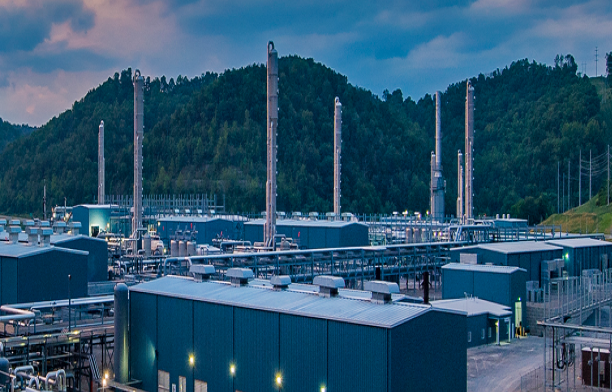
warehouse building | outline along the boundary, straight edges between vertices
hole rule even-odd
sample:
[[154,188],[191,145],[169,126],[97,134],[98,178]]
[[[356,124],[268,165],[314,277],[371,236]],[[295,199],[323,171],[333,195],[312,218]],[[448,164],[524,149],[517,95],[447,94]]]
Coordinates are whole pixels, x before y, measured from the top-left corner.
[[[195,241],[199,244],[211,244],[213,239],[222,238],[233,240],[239,240],[242,234],[242,216],[235,219],[231,217],[210,217],[206,216],[202,217],[194,216],[170,216],[157,219],[157,232],[162,240],[167,244],[172,239],[180,232],[180,236],[185,236],[185,232],[189,232],[188,237],[193,233]],[[186,241],[192,238],[184,238]]]
[[562,255],[558,257],[563,258],[566,272],[571,276],[580,276],[582,270],[591,269],[598,269],[602,271],[607,268],[611,267],[610,262],[612,254],[612,243],[604,241],[588,238],[574,238],[570,239],[560,239],[547,241],[548,244],[562,248]]
[[521,241],[519,242],[512,242],[490,243],[451,249],[450,254],[450,261],[454,263],[487,264],[502,266],[510,266],[517,267],[527,270],[527,281],[541,281],[541,262],[561,258],[562,250],[560,247],[545,242],[527,241]]
[[49,246],[40,246],[17,243],[1,243],[0,248],[0,304],[10,304],[56,300],[60,299],[86,297],[88,292],[88,252]]
[[[293,239],[293,242],[298,245],[300,249],[315,249],[369,246],[368,227],[365,223],[350,221],[326,220],[305,220],[283,219],[276,222],[276,233]],[[253,242],[263,242],[263,231],[264,219],[259,219],[244,223],[245,240]]]
[[464,312],[467,314],[467,336],[466,338],[468,347],[472,347],[489,344],[499,344],[503,341],[510,341],[513,334],[512,321],[512,311],[509,307],[475,297],[452,299],[434,301],[430,304],[435,308],[451,311]]
[[[317,277],[318,292],[294,289],[287,277],[274,277],[270,285],[246,285],[251,270],[229,269],[232,282],[217,282],[170,276],[129,287],[129,379],[143,381],[137,387],[147,390],[207,391],[248,392],[282,390],[295,392],[308,391],[369,391],[444,390],[463,391],[467,389],[466,314],[421,305],[392,302],[391,294],[398,291],[396,284],[385,282],[369,282],[369,299],[344,298],[338,291],[345,283],[338,277]],[[117,362],[115,376],[124,368]]]
[[55,234],[50,236],[50,243],[56,247],[84,251],[88,252],[88,257],[87,278],[89,282],[99,282],[108,280],[108,249],[107,242],[102,239],[90,237],[83,235]]
[[107,205],[90,205],[85,204],[72,207],[72,220],[75,222],[80,222],[83,229],[83,234],[93,237],[97,237],[100,232],[105,231],[113,231],[114,228],[111,228],[111,219],[113,208],[117,208],[117,206]]

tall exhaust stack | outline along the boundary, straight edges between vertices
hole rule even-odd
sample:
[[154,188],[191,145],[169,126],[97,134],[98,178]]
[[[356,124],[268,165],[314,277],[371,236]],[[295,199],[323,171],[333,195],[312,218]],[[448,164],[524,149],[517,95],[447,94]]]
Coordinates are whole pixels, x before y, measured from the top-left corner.
[[278,57],[277,52],[274,47],[274,43],[271,40],[268,44],[267,71],[267,172],[266,195],[266,221],[264,227],[264,242],[269,246],[273,246],[274,236],[276,233],[276,193],[277,189],[276,180],[277,171],[276,166],[277,160],[276,156],[277,148],[276,140],[278,121]]
[[435,153],[432,152],[431,169],[430,200],[431,216],[438,221],[443,221],[445,216],[444,207],[445,182],[443,177],[442,164],[442,144],[441,121],[441,114],[440,93],[438,90],[435,94],[436,106]]
[[342,117],[342,106],[337,96],[335,99],[334,126],[334,212],[337,218],[341,213],[341,206],[340,202],[341,194],[341,146],[342,138],[341,140]]
[[459,149],[458,154],[458,186],[457,209],[457,217],[462,223],[463,221],[463,178],[464,174],[463,165],[463,155]]
[[474,132],[474,120],[473,116],[474,108],[474,89],[471,85],[470,81],[468,79],[466,86],[466,100],[465,123],[465,190],[464,194],[465,204],[465,215],[466,219],[473,219],[473,154]]
[[98,204],[100,205],[104,204],[105,194],[105,170],[104,147],[104,123],[102,120],[99,126],[99,135],[98,142],[99,140],[98,157]]
[[134,186],[133,207],[134,209],[132,227],[132,233],[135,234],[137,230],[142,227],[142,150],[144,123],[144,79],[141,75],[140,71],[136,70],[134,76]]

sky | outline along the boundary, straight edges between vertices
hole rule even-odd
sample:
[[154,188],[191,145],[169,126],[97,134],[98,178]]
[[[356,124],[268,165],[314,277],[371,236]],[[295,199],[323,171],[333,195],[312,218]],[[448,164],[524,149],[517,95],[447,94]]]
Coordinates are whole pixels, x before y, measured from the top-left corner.
[[506,67],[516,60],[527,59],[552,65],[556,54],[573,54],[580,72],[596,76],[596,47],[598,51],[597,76],[605,72],[605,54],[612,51],[612,1],[608,0],[339,0],[306,0],[294,1],[262,0],[0,0],[0,118],[12,123],[39,126],[72,107],[73,103],[117,72],[127,68],[138,69],[146,76],[193,77],[209,71],[220,73],[226,70],[265,62],[268,41],[273,41],[280,56],[293,54],[322,63],[347,77],[350,84],[365,88],[382,97],[383,90],[402,90],[404,98],[411,97],[415,100],[468,78]]

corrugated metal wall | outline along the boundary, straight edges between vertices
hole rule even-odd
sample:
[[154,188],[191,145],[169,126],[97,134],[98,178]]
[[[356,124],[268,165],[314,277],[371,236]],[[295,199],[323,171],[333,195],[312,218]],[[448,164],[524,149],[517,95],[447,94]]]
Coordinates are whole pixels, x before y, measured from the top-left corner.
[[[388,363],[387,352],[387,329],[328,321],[328,391],[355,391],[384,392],[388,391],[387,380],[387,367]],[[404,389],[390,389],[399,391]],[[411,357],[405,357],[404,361]]]
[[442,269],[442,299],[446,299],[461,298],[465,297],[465,293],[472,294],[474,293],[474,275],[472,271],[466,271],[447,269]]
[[[194,350],[197,363],[195,367],[194,379],[206,382],[209,391],[234,391],[232,376],[230,372],[230,367],[234,362],[233,328],[234,322],[233,315],[234,311],[233,307],[194,301]],[[236,365],[238,375],[246,364]]]
[[17,259],[4,257],[1,259],[1,291],[2,293],[1,304],[13,304],[18,303],[17,280]]
[[89,252],[88,261],[88,282],[98,282],[108,280],[108,247],[105,241],[98,239],[83,237],[75,237],[74,239],[66,240],[55,244],[56,247],[70,249],[80,250]]
[[474,287],[473,292],[476,297],[489,301],[509,306],[510,293],[511,289],[510,274],[491,273],[483,272],[473,272],[473,281]]
[[[195,358],[193,343],[193,332],[194,328],[193,315],[193,301],[163,296],[158,296],[158,367],[159,369],[170,373],[170,385],[176,384],[178,392],[179,376],[187,377],[187,392],[193,391],[193,367],[198,365],[200,361],[206,361],[211,359],[206,357],[200,358]],[[194,357],[194,366],[191,366],[189,360],[192,354]]]
[[234,351],[237,371],[234,382],[234,389],[245,392],[269,392],[275,388],[275,377],[279,370],[279,314],[242,308],[234,308]]
[[[388,331],[389,369],[389,392],[402,391],[454,391],[461,392],[467,390],[467,331],[466,316],[444,312],[429,311],[428,313]],[[445,370],[443,376],[439,373],[441,369]]]
[[309,391],[318,392],[323,387],[327,387],[327,360],[328,356],[327,335],[327,320],[317,319],[287,315],[280,315],[280,366],[284,380],[283,389],[288,391],[303,392]]
[[156,358],[157,342],[157,295],[135,292],[131,291],[130,296],[130,369],[132,379],[142,380],[143,384],[140,388],[149,391],[157,391],[157,362]]

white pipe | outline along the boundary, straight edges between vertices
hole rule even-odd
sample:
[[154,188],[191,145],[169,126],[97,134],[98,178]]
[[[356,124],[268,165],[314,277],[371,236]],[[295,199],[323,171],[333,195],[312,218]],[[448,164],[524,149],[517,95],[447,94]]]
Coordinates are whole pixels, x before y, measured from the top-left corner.
[[28,383],[28,387],[33,387],[33,384],[36,384],[36,390],[40,390],[40,381],[38,377],[31,377]]
[[26,310],[13,308],[6,305],[2,305],[4,306],[0,306],[0,310],[9,313],[13,313],[13,314],[2,316],[0,316],[0,322],[14,321],[21,320],[29,320],[34,319],[35,321],[36,316],[36,312]]

